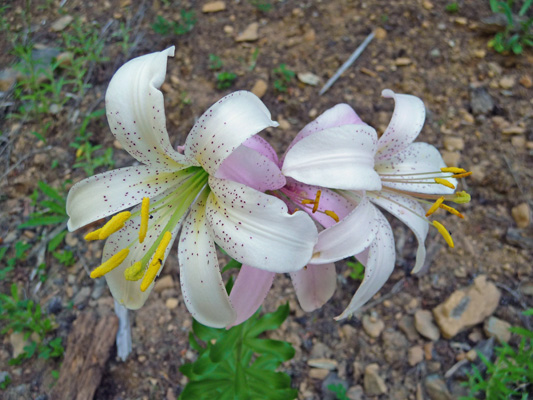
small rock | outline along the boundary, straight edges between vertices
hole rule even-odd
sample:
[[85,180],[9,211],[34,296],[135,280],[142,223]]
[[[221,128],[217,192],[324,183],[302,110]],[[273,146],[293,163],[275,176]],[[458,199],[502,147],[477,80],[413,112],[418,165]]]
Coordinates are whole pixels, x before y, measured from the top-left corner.
[[213,13],[222,11],[226,10],[226,5],[224,1],[212,1],[214,2],[209,2],[203,5],[202,10],[203,13]]
[[363,375],[364,371],[364,368],[362,363],[358,361],[354,361],[352,365],[353,367],[353,377],[354,381],[359,382],[359,381]]
[[436,375],[430,375],[425,379],[424,384],[426,391],[428,395],[431,400],[452,400],[453,398],[448,389],[443,379]]
[[528,227],[531,221],[531,212],[530,208],[528,204],[524,202],[512,208],[512,216],[516,223],[519,228],[524,228]]
[[422,4],[423,4],[423,6],[426,10],[430,10],[434,8],[434,7],[433,3],[428,0],[424,0]]
[[424,357],[424,351],[422,347],[417,345],[412,347],[408,350],[408,362],[410,366],[414,366],[423,361]]
[[153,290],[157,293],[159,293],[167,289],[175,288],[175,284],[173,279],[172,276],[168,275],[164,275],[163,277],[159,278],[156,282]]
[[522,282],[520,285],[519,290],[521,293],[527,296],[533,296],[533,282]]
[[379,369],[379,365],[374,363],[375,364],[370,364],[365,368],[364,379],[364,391],[367,396],[378,396],[382,394],[387,393],[387,387],[383,379],[378,374]]
[[410,58],[406,57],[400,57],[395,60],[395,65],[398,66],[407,66],[411,64],[412,62],[412,60]]
[[445,137],[443,141],[443,142],[445,149],[449,151],[462,150],[464,149],[464,141],[462,138],[454,137]]
[[412,316],[408,315],[404,315],[398,322],[398,326],[402,332],[406,335],[409,341],[416,341],[420,337],[415,327],[414,323],[414,319]]
[[321,358],[317,359],[312,359],[308,360],[307,364],[311,367],[314,368],[331,370],[335,370],[338,368],[338,364],[336,360],[324,358]]
[[72,65],[72,61],[75,55],[71,52],[61,52],[56,58],[56,60],[58,64],[58,66],[64,68],[69,67]]
[[515,78],[511,76],[505,76],[501,78],[499,82],[499,86],[503,89],[510,89],[515,86],[516,82]]
[[467,18],[463,17],[458,17],[454,20],[456,24],[460,25],[465,26],[468,22]]
[[238,42],[244,42],[255,41],[259,39],[258,32],[259,24],[258,22],[254,22],[247,26],[245,30],[239,34],[235,40]]
[[255,94],[257,97],[262,98],[265,94],[268,88],[268,85],[266,81],[262,79],[258,79],[255,83],[251,90],[251,92]]
[[520,78],[519,82],[521,85],[528,89],[532,87],[533,85],[533,79],[528,75],[524,75]]
[[166,400],[176,400],[176,396],[173,389],[170,386],[167,390],[166,396]]
[[431,50],[429,54],[430,54],[431,57],[436,58],[440,57],[441,55],[441,53],[439,49],[437,48],[435,48]]
[[364,393],[363,388],[359,385],[355,386],[353,386],[349,388],[346,394],[349,400],[363,400],[364,398]]
[[60,18],[54,22],[51,26],[51,30],[55,32],[59,32],[64,30],[74,19],[73,17],[69,15],[65,15]]
[[87,286],[86,286],[82,288],[75,294],[74,300],[73,298],[73,304],[76,306],[80,306],[78,305],[83,304],[88,300],[91,293],[91,288]]
[[57,296],[53,296],[48,303],[47,308],[47,312],[50,314],[59,314],[62,310],[62,302],[61,297]]
[[417,310],[415,313],[415,326],[418,332],[423,336],[433,341],[437,341],[440,337],[440,333],[438,327],[434,324],[432,315],[429,310]]
[[28,343],[28,341],[24,339],[24,334],[21,332],[12,332],[9,336],[9,341],[12,347],[13,351],[12,357],[15,358],[19,356],[20,354],[24,353],[24,348]]
[[385,326],[384,322],[376,317],[375,315],[370,316],[365,314],[362,319],[362,323],[364,331],[371,337],[376,338],[380,336]]
[[476,350],[472,349],[473,350],[469,350],[466,354],[466,359],[467,359],[472,362],[474,362],[477,358],[477,354]]
[[475,49],[473,53],[476,58],[480,58],[481,59],[485,58],[486,54],[486,51],[482,49],[477,49],[476,51]]
[[171,310],[177,308],[179,303],[179,300],[176,298],[168,298],[165,303],[166,307]]
[[234,32],[234,28],[233,27],[229,25],[225,25],[223,29],[226,34],[232,34]]
[[350,342],[350,341],[357,336],[358,332],[353,326],[346,324],[340,328],[343,336],[344,337],[346,341]]
[[312,379],[317,379],[322,380],[326,378],[330,372],[329,370],[325,369],[316,368],[312,368],[309,372],[309,377]]
[[298,73],[297,76],[299,80],[303,83],[313,86],[314,86],[318,85],[320,81],[320,77],[310,72],[305,72],[303,73]]
[[327,357],[331,352],[330,350],[324,343],[320,342],[316,342],[313,346],[313,347],[311,351],[310,358],[327,358]]
[[475,325],[481,322],[493,313],[498,306],[501,294],[498,288],[492,282],[486,282],[486,275],[480,275],[474,281],[472,286],[455,291],[445,302],[433,309],[433,314],[438,325],[444,337],[450,339],[462,330]]
[[505,342],[506,344],[511,338],[511,332],[508,330],[511,328],[511,324],[505,321],[499,319],[495,317],[489,317],[484,323],[484,330],[485,334],[489,337],[494,337],[501,343]]
[[281,115],[280,114],[277,118],[277,122],[279,123],[279,128],[282,130],[287,130],[291,129],[291,126],[290,122]]
[[0,92],[5,92],[9,90],[14,86],[17,79],[18,74],[16,70],[12,68],[8,68],[1,71],[0,72]]
[[471,98],[470,104],[474,115],[480,115],[489,113],[493,110],[494,106],[494,102],[492,98],[485,87],[479,87],[472,90],[470,94]]
[[68,246],[73,247],[77,246],[79,241],[75,234],[71,232],[68,232],[65,237],[65,242]]
[[527,130],[523,127],[519,126],[509,126],[502,129],[502,134],[509,135],[521,135],[525,133],[526,131]]
[[387,35],[387,31],[384,29],[380,27],[379,27],[374,30],[375,38],[379,40],[385,39]]
[[511,143],[513,147],[514,147],[518,150],[523,150],[525,147],[526,149],[527,143],[526,138],[523,136],[513,136],[511,139]]

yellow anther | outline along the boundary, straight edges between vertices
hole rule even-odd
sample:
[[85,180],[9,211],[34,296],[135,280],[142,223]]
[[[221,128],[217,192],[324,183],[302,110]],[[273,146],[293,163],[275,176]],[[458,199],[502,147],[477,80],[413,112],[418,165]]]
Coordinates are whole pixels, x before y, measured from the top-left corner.
[[462,178],[467,177],[473,174],[472,170],[467,172],[461,173],[452,175],[452,178]]
[[83,155],[84,151],[83,147],[79,147],[76,151],[76,158],[80,158]]
[[151,264],[161,264],[164,257],[164,254],[167,248],[172,236],[170,232],[168,230],[163,236],[163,237],[156,250],[152,259]]
[[442,224],[437,221],[433,221],[432,223],[433,225],[444,238],[447,244],[452,248],[454,248],[454,245],[453,240],[450,234]]
[[324,213],[328,216],[335,220],[335,222],[339,222],[339,218],[337,214],[334,212],[330,210],[325,210]]
[[444,197],[443,196],[436,200],[436,201],[430,208],[425,215],[427,217],[434,213],[441,205],[443,203],[444,199]]
[[452,189],[455,189],[455,186],[451,183],[445,179],[441,178],[434,178],[434,181],[437,183],[445,186]]
[[146,236],[148,228],[149,212],[149,207],[150,201],[148,197],[144,197],[142,201],[141,210],[141,218],[139,234],[139,242],[142,244]]
[[146,290],[155,279],[159,270],[160,270],[162,264],[161,263],[157,258],[155,263],[151,263],[146,272],[141,283],[140,288],[142,292],[146,291]]
[[99,236],[102,229],[103,228],[100,228],[96,230],[87,234],[84,238],[86,241],[90,241],[99,240]]
[[463,191],[459,192],[457,192],[453,198],[449,199],[448,200],[458,204],[465,204],[470,202],[471,198],[471,197],[467,192]]
[[321,195],[321,190],[317,190],[316,196],[315,198],[314,205],[312,211],[312,213],[316,213],[316,212],[318,209],[320,199]]
[[301,203],[304,204],[313,204],[316,202],[313,200],[308,199],[305,199],[301,200]]
[[464,219],[464,216],[457,210],[447,205],[443,204],[441,204],[440,207],[441,208],[451,213],[452,214],[457,216],[463,219]]
[[441,168],[441,172],[447,172],[455,174],[465,173],[467,171],[461,168],[453,167],[447,167],[445,168]]
[[94,279],[102,276],[106,274],[114,269],[120,265],[129,254],[129,249],[125,248],[113,256],[103,263],[101,265],[91,272],[90,277]]
[[143,277],[144,271],[142,267],[142,263],[140,261],[135,263],[124,271],[124,276],[126,280],[131,281],[137,281]]
[[124,227],[124,223],[131,217],[131,213],[128,211],[124,211],[112,217],[101,229],[99,237],[100,240],[106,239],[108,237],[112,234]]

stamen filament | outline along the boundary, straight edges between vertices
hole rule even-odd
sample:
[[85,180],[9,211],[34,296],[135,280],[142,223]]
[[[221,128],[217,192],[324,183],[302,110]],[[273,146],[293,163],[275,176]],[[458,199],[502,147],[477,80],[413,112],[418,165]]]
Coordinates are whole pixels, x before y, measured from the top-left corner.
[[467,172],[465,169],[456,167],[447,167],[445,168],[441,168],[441,172],[449,172],[455,174],[459,174]]
[[112,234],[124,227],[124,223],[131,217],[131,212],[127,211],[124,211],[112,217],[101,229],[99,237],[100,240],[106,239],[108,237]]
[[314,204],[312,211],[312,213],[316,213],[317,209],[318,211],[319,202],[321,195],[321,190],[317,190],[317,191]]
[[425,215],[427,217],[434,213],[442,204],[444,200],[444,198],[442,195],[440,198],[436,200],[436,201],[430,208]]
[[333,211],[329,210],[325,210],[324,213],[328,216],[335,220],[335,222],[339,222],[339,218],[337,214]]
[[433,221],[432,223],[433,225],[443,237],[448,245],[450,246],[448,247],[454,248],[454,245],[453,240],[450,234],[442,224],[437,221]]
[[91,272],[90,277],[94,279],[103,276],[117,267],[125,260],[129,253],[129,249],[125,248],[127,249],[123,249],[103,263],[101,265]]
[[141,210],[141,219],[139,233],[139,243],[143,243],[144,240],[146,236],[148,228],[149,212],[150,199],[148,197],[144,197],[142,201]]
[[124,271],[124,276],[126,280],[131,281],[137,281],[142,278],[144,273],[144,269],[142,267],[142,262],[138,261]]
[[434,178],[434,181],[439,184],[443,185],[451,189],[455,189],[455,186],[451,183],[445,179],[441,178]]
[[451,213],[452,214],[457,216],[463,219],[464,219],[464,216],[457,210],[447,205],[443,204],[441,204],[440,207],[441,208]]

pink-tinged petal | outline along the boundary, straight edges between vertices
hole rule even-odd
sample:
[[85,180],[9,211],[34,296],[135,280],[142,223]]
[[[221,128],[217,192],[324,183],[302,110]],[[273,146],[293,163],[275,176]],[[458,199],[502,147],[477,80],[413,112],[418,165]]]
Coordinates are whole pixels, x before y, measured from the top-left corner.
[[378,150],[376,156],[377,161],[389,158],[404,149],[416,139],[422,128],[424,123],[426,110],[423,101],[415,96],[403,94],[397,94],[389,89],[382,90],[382,96],[386,98],[393,98],[395,101],[395,107],[393,115],[387,128],[379,140],[378,145]]
[[414,234],[418,242],[418,247],[416,255],[416,261],[412,273],[418,273],[424,264],[426,254],[425,241],[429,228],[429,224],[425,216],[425,210],[419,203],[412,198],[392,193],[384,192],[380,192],[379,195],[369,194],[370,200],[399,219],[401,221],[407,225]]
[[72,231],[90,223],[129,208],[141,202],[143,197],[153,197],[159,195],[169,188],[177,186],[192,174],[188,171],[172,171],[164,168],[141,165],[113,170],[89,177],[75,184],[70,190],[67,198],[66,211],[70,218],[68,222],[68,229]]
[[242,266],[230,294],[230,300],[236,312],[237,316],[234,322],[227,326],[228,329],[233,326],[238,325],[245,321],[253,315],[261,305],[266,297],[272,285],[275,273],[256,268],[246,265]]
[[[432,145],[422,142],[411,143],[407,148],[388,159],[377,162],[375,166],[376,171],[380,174],[383,186],[403,191],[410,192],[432,194],[451,194],[455,190],[434,182],[433,178],[447,175],[441,173],[440,169],[446,166],[438,150]],[[446,179],[455,186],[457,185],[457,179],[453,178]],[[419,174],[428,172],[428,178]]]
[[304,311],[309,312],[313,311],[323,306],[334,294],[336,287],[336,281],[337,277],[334,263],[330,263],[321,265],[309,264],[305,268],[290,274],[300,306]]
[[227,95],[212,106],[201,116],[193,127],[185,142],[185,156],[197,165],[201,165],[210,175],[214,175],[224,160],[244,142],[255,134],[268,127],[274,127],[279,124],[272,121],[270,112],[258,97],[248,91],[239,91]]
[[310,135],[317,132],[323,131],[330,128],[344,126],[342,125],[364,124],[364,123],[353,109],[349,105],[341,103],[327,110],[313,121],[305,126],[297,135],[287,149],[286,153],[297,143],[301,140]]
[[238,182],[253,188],[262,192],[269,190],[277,190],[285,185],[286,180],[278,166],[274,161],[245,146],[239,146],[222,164],[215,175],[217,178],[226,179]]
[[[355,207],[357,203],[351,201],[331,190],[324,188],[301,183],[289,178],[286,185],[282,191],[285,194],[294,202],[299,209],[306,212],[316,221],[320,223],[323,227],[327,228],[337,223],[333,218],[325,213],[325,211],[331,211],[335,213],[337,217],[341,220],[347,216]],[[301,204],[302,199],[316,200],[318,190],[321,191],[318,210],[314,213],[312,212],[313,208],[313,204]]]
[[282,171],[285,175],[304,183],[336,189],[359,190],[381,190],[381,181],[374,168],[374,156],[377,146],[377,136],[375,130],[367,125],[345,125],[341,127],[336,127],[310,135],[295,144],[287,154],[282,167]]
[[363,197],[360,204],[356,207],[344,218],[339,222],[328,228],[320,232],[318,236],[318,243],[315,245],[314,252],[311,262],[315,264],[322,264],[334,262],[361,252],[371,245],[378,230],[379,224],[378,213],[367,197]]
[[215,245],[211,231],[207,223],[205,212],[207,195],[203,192],[192,207],[183,226],[178,247],[178,256],[180,267],[180,280],[185,304],[192,315],[197,321],[204,325],[216,328],[222,328],[235,321],[236,315],[228,296],[221,275],[217,257]]
[[153,53],[136,58],[123,65],[114,75],[108,87],[106,94],[106,111],[109,125],[113,134],[123,147],[129,153],[140,162],[145,164],[162,167],[178,168],[181,164],[185,163],[185,157],[173,149],[169,141],[166,124],[163,95],[159,89],[164,80],[166,72],[167,58],[174,55],[174,46],[161,52]]
[[243,146],[245,146],[256,151],[260,154],[266,157],[278,165],[278,156],[276,152],[272,146],[264,139],[258,135],[254,135],[248,139],[244,143],[243,141]]
[[370,248],[361,254],[354,255],[365,267],[365,276],[363,281],[354,295],[348,307],[344,310],[342,314],[335,318],[337,320],[345,318],[352,314],[360,308],[377,293],[389,278],[394,268],[395,262],[395,249],[393,233],[389,223],[381,213],[377,212],[379,220],[379,230],[374,241],[371,245]]
[[[140,287],[142,280],[134,281],[129,281],[124,278],[124,271],[135,263],[141,260],[162,233],[169,221],[172,210],[176,205],[169,202],[167,207],[159,209],[151,214],[152,217],[149,221],[149,227],[147,235],[142,244],[138,240],[140,225],[140,216],[133,217],[126,222],[124,227],[109,237],[104,245],[102,262],[108,259],[118,252],[134,243],[130,248],[130,252],[121,265],[105,275],[106,281],[115,300],[129,309],[138,309],[143,306],[153,288],[154,282],[149,286],[146,291],[141,292]],[[177,236],[181,223],[180,221],[171,231],[172,237],[170,244],[168,245],[163,258],[163,266],[166,260],[173,243]],[[154,202],[163,198],[166,194],[153,198]],[[140,205],[132,209],[132,213],[140,211]],[[161,274],[162,267],[157,275]]]
[[308,215],[302,212],[289,214],[286,204],[278,198],[265,194],[233,181],[219,179],[211,176],[209,182],[211,193],[208,199],[206,212],[209,225],[213,230],[217,244],[236,260],[244,264],[274,272],[290,272],[303,268],[310,260],[317,237],[317,231],[314,223]]

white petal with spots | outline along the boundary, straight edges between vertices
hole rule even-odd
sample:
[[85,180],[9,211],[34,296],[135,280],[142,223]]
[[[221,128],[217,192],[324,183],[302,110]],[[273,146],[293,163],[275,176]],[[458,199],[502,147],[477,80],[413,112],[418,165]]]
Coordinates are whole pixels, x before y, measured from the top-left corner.
[[114,75],[108,87],[106,94],[106,112],[111,131],[123,147],[129,153],[141,163],[161,167],[179,168],[179,165],[185,163],[185,157],[173,149],[169,141],[166,124],[163,95],[159,89],[165,78],[167,58],[174,55],[174,46],[161,52],[153,53],[136,58],[123,65]]
[[284,202],[275,197],[259,192],[236,182],[209,177],[209,185],[212,191],[208,199],[206,212],[209,224],[213,230],[217,244],[236,260],[245,264],[273,272],[288,272],[297,270],[305,266],[311,257],[312,251],[317,239],[317,230],[312,220],[307,214],[300,212],[290,215]]
[[206,203],[206,192],[203,192],[192,207],[189,214],[184,223],[178,246],[178,256],[180,267],[180,281],[185,304],[195,319],[202,324],[212,327],[221,328],[230,324],[236,319],[236,314],[231,304],[222,279],[218,262],[215,245],[211,231],[207,223],[205,211]]

